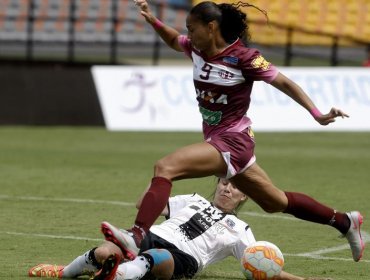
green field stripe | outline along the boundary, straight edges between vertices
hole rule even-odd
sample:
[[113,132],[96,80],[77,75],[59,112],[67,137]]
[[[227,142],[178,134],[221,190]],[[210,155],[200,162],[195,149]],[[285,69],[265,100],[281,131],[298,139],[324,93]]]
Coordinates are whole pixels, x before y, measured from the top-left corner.
[[50,201],[68,203],[78,203],[97,204],[118,205],[118,206],[131,207],[135,205],[134,203],[130,202],[115,201],[97,200],[89,199],[67,198],[43,197],[25,196],[18,196],[0,195],[0,200],[16,200],[37,201]]
[[22,236],[29,237],[45,238],[56,239],[76,240],[93,241],[98,241],[102,242],[103,240],[104,239],[91,238],[87,237],[71,236],[54,235],[46,234],[40,234],[30,233],[18,232],[0,231],[1,234],[12,235]]

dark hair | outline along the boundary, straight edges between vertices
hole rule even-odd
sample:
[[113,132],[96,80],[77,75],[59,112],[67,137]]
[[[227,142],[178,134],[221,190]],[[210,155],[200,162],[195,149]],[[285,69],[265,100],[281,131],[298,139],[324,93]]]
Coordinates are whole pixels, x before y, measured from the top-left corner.
[[253,5],[240,1],[236,3],[232,4],[228,4],[224,3],[219,4],[209,1],[199,3],[190,10],[190,15],[194,16],[199,20],[206,24],[212,21],[216,20],[220,27],[220,31],[222,36],[227,43],[231,43],[239,38],[243,40],[247,43],[250,39],[250,35],[248,31],[249,28],[247,22],[247,14],[240,10],[240,7],[253,7],[257,9],[263,13],[267,16],[266,12]]

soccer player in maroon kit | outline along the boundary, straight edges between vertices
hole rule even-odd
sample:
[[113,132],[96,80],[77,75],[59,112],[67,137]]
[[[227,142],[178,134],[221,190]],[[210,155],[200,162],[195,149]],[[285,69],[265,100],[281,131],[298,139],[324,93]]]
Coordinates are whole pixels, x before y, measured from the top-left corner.
[[240,1],[236,4],[218,4],[208,1],[202,2],[191,9],[186,21],[188,32],[187,36],[181,35],[174,29],[162,23],[151,12],[146,0],[136,0],[135,2],[141,9],[141,14],[167,44],[176,51],[184,52],[193,62],[193,77],[199,110],[203,118],[203,126],[204,142],[183,147],[159,160],[154,166],[154,176],[147,192],[143,199],[133,227],[127,231],[115,227],[107,223],[102,223],[102,230],[106,239],[113,242],[119,246],[128,259],[133,259],[136,255],[141,241],[166,205],[171,191],[172,181],[188,178],[194,178],[214,175],[228,179],[239,189],[251,198],[264,210],[269,213],[282,212],[293,215],[297,218],[317,223],[330,225],[340,231],[347,239],[351,247],[353,260],[360,261],[365,246],[361,236],[360,227],[364,219],[358,211],[343,213],[326,206],[304,194],[295,192],[285,192],[276,187],[256,161],[254,153],[254,138],[251,129],[251,121],[246,114],[249,107],[253,82],[261,80],[272,85],[290,97],[309,112],[320,125],[327,125],[335,121],[336,117],[349,117],[342,111],[333,107],[328,114],[322,114],[303,90],[295,83],[279,72],[275,66],[265,60],[258,50],[246,47],[241,39],[248,37],[246,15],[240,8],[252,6]]

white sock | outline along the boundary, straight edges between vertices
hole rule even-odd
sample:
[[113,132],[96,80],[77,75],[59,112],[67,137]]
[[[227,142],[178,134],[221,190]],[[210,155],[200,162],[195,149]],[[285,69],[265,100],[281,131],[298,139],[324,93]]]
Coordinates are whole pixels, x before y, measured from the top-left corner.
[[93,273],[97,271],[98,270],[96,266],[93,263],[89,255],[92,250],[90,250],[78,257],[63,269],[63,278],[75,278],[79,276]]
[[115,280],[137,280],[142,279],[147,272],[150,271],[150,265],[147,259],[143,256],[138,256],[132,261],[126,262],[120,265],[119,266],[116,273],[116,277]]

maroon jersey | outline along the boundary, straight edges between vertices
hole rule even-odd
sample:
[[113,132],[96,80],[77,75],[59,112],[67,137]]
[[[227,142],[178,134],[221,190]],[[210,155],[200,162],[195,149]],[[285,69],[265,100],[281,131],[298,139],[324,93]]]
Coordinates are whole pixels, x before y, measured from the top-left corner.
[[278,73],[277,68],[264,59],[258,50],[251,48],[247,48],[239,39],[229,46],[221,53],[213,57],[208,57],[193,47],[187,37],[182,35],[178,37],[180,45],[188,56],[193,60],[193,76],[199,109],[203,119],[203,132],[206,140],[212,135],[227,131],[233,132],[240,132],[252,124],[246,114],[250,104],[253,82],[262,80],[269,83],[274,80]]

